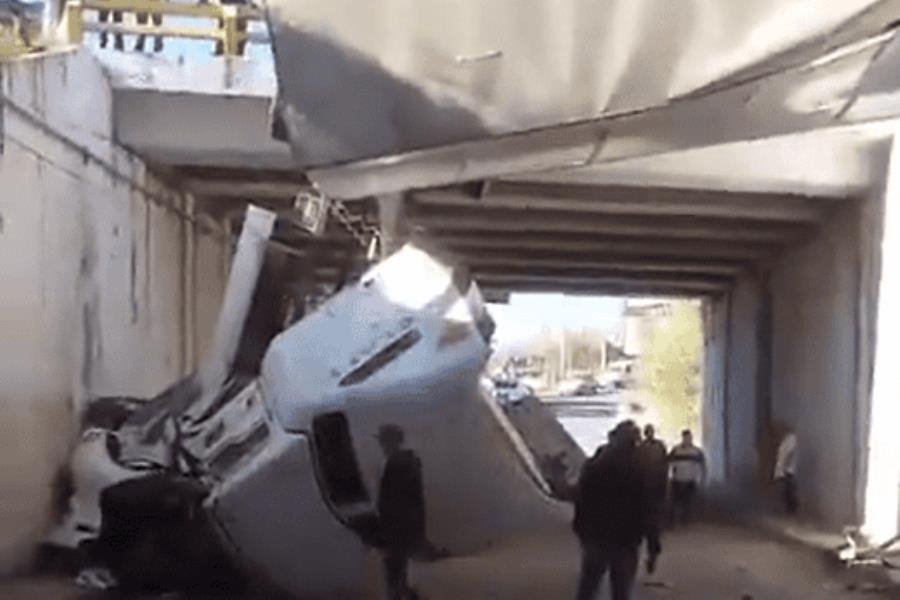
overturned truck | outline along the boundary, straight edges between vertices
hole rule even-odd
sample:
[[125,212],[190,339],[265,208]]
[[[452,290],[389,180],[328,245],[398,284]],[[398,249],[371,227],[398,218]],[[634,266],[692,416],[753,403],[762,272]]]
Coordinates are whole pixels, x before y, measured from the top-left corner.
[[73,493],[66,516],[51,538],[53,544],[81,548],[87,562],[112,569],[122,586],[155,589],[219,588],[250,579],[299,596],[355,597],[372,591],[371,548],[377,537],[373,504],[382,460],[375,436],[380,426],[390,422],[404,428],[408,443],[423,459],[429,543],[454,553],[470,552],[506,538],[558,527],[568,516],[567,506],[555,500],[534,456],[500,409],[486,397],[481,378],[493,325],[475,283],[409,244],[369,269],[309,314],[285,328],[259,349],[259,323],[251,315],[273,310],[257,285],[275,215],[250,207],[241,234],[210,356],[201,369],[150,400],[99,399],[88,412],[89,426],[72,460]]

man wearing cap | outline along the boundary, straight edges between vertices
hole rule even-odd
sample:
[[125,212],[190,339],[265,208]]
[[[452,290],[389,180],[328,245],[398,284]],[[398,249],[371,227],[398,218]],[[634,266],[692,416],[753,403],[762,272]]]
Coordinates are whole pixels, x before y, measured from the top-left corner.
[[410,556],[424,544],[425,522],[425,511],[421,461],[414,451],[404,448],[404,432],[399,426],[388,424],[381,427],[377,435],[386,459],[380,482],[377,504],[388,600],[418,599],[418,595],[408,584],[408,564]]

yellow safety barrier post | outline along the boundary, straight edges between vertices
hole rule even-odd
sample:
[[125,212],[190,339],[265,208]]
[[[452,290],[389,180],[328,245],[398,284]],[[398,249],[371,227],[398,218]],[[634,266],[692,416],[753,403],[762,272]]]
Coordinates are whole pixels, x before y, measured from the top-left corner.
[[67,2],[65,15],[66,21],[66,27],[69,43],[74,44],[81,44],[83,40],[84,29],[83,24],[83,3],[79,0],[73,0]]
[[225,56],[239,56],[240,36],[238,18],[238,12],[235,6],[222,6],[222,38]]
[[[261,20],[262,16],[258,8],[250,6],[223,5],[210,3],[186,3],[167,0],[70,0],[66,6],[67,29],[70,43],[82,43],[85,31],[105,32],[121,35],[141,35],[216,41],[218,48],[217,53],[229,56],[241,56],[250,37],[247,28],[249,20]],[[162,16],[166,15],[216,20],[215,27],[169,27],[138,21],[137,25],[85,20],[85,11],[102,11],[112,13]],[[158,19],[149,18],[144,21],[159,23]]]

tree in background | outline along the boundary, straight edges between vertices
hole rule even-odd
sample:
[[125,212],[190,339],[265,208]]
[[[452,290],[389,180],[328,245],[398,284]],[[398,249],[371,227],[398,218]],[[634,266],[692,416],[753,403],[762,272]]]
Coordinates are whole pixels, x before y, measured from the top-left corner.
[[639,382],[644,391],[652,398],[660,419],[659,427],[668,439],[675,439],[678,431],[685,428],[697,428],[700,415],[700,404],[702,345],[702,327],[699,303],[689,301],[680,301],[672,304],[671,317],[658,325],[649,335],[639,366]]

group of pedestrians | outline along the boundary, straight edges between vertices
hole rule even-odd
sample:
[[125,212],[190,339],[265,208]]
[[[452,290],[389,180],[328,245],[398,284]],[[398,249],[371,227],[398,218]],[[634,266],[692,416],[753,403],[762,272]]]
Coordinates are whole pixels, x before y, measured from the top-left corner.
[[643,434],[633,421],[625,421],[610,432],[608,441],[583,466],[575,492],[575,513],[573,527],[582,547],[582,562],[577,594],[577,600],[590,600],[594,598],[604,576],[609,573],[613,600],[626,600],[630,598],[637,571],[641,543],[646,541],[647,551],[646,566],[648,573],[653,573],[662,550],[662,529],[667,511],[672,524],[688,522],[697,490],[706,480],[706,466],[703,451],[694,445],[690,430],[682,431],[682,441],[668,453],[662,441],[657,439],[652,425],[645,426]]
[[[633,421],[623,421],[609,433],[608,440],[583,466],[572,496],[575,506],[573,527],[582,547],[581,571],[577,594],[578,600],[593,599],[604,576],[609,572],[613,600],[625,600],[630,597],[639,564],[640,546],[645,540],[647,548],[646,570],[653,573],[662,550],[662,532],[667,515],[672,525],[688,522],[696,493],[707,477],[704,452],[695,445],[690,430],[683,431],[681,442],[668,451],[664,443],[657,438],[653,425],[647,425],[642,432]],[[429,546],[425,534],[425,507],[421,461],[414,451],[404,446],[404,432],[399,426],[389,424],[381,427],[377,436],[385,456],[377,500],[379,544],[383,558],[388,600],[406,600],[420,597],[408,583],[407,566],[411,557]]]

